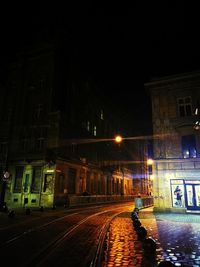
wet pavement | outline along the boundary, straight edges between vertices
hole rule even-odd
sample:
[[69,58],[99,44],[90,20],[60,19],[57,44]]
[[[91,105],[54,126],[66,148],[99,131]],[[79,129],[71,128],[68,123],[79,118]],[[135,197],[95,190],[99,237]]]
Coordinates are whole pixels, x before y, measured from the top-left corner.
[[[171,261],[175,266],[188,267],[200,267],[200,214],[186,214],[164,213],[153,213],[153,207],[148,207],[150,208],[141,209],[138,214],[138,218],[141,224],[140,226],[146,229],[145,237],[138,234],[138,228],[136,228],[131,217],[131,212],[127,212],[120,217],[115,218],[110,227],[107,237],[107,242],[105,252],[105,259],[102,266],[107,267],[125,266],[132,267],[157,267],[161,261]],[[146,239],[150,239],[152,238],[156,245],[155,253],[150,247],[146,248],[144,246]]]

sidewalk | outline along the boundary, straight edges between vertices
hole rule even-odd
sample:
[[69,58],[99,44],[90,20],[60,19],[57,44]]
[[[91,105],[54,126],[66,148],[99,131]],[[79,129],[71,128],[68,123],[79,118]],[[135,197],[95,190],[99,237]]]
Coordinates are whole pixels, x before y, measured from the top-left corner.
[[133,220],[131,218],[131,211],[128,211],[127,213],[120,217],[115,218],[110,227],[107,239],[107,247],[105,253],[105,260],[102,266],[105,267],[125,266],[132,267],[156,267],[160,261],[170,261],[176,265],[174,266],[195,267],[200,267],[200,216],[193,214],[176,214],[170,213],[168,214],[164,213],[154,214],[152,206],[148,208],[142,209],[138,213],[140,223],[147,231],[147,237],[152,237],[156,243],[155,257],[151,257],[150,255],[145,255],[143,247],[143,241],[138,236],[138,234],[133,224]]

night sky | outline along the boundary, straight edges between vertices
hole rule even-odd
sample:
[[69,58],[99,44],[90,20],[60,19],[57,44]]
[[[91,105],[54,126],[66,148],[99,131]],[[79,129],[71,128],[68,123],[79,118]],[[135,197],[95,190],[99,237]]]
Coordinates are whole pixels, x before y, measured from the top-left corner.
[[103,88],[107,96],[124,113],[126,118],[136,117],[139,113],[142,120],[150,120],[149,103],[149,98],[144,89],[144,83],[155,77],[199,69],[200,61],[200,45],[198,25],[195,7],[190,8],[181,1],[169,4],[166,2],[161,4],[156,3],[152,4],[135,4],[130,7],[121,5],[110,8],[101,7],[69,6],[54,3],[47,6],[36,5],[20,6],[19,5],[7,7],[1,10],[1,19],[0,23],[1,27],[1,74],[4,75],[4,67],[7,62],[24,43],[32,43],[37,33],[42,31],[44,36],[50,36],[54,34],[56,28],[60,28],[68,33],[71,50],[72,65],[77,75],[85,78],[89,77]]

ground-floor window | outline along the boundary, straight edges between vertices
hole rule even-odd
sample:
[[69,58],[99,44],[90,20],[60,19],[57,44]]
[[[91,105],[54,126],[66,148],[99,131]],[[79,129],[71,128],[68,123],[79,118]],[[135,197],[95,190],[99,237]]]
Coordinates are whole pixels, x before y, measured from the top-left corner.
[[15,177],[14,184],[14,188],[13,192],[18,193],[20,193],[22,189],[22,183],[23,175],[24,167],[22,166],[16,166]]
[[182,207],[186,207],[189,210],[199,210],[200,208],[200,180],[194,180],[178,179],[174,179],[176,180],[171,180],[171,188],[172,202],[172,206],[176,208]]
[[41,177],[42,171],[41,173],[41,168],[39,165],[38,167],[34,167],[33,170],[32,180],[31,187],[31,192],[34,193],[38,193],[40,192],[41,182]]
[[200,181],[192,180],[189,180],[185,181],[186,200],[186,204],[187,208],[192,210],[199,209],[200,209]]
[[179,208],[180,207],[185,207],[184,190],[184,184],[183,180],[179,179],[174,179],[176,180],[171,180],[171,186],[172,202],[172,206],[175,207]]
[[51,174],[45,174],[44,181],[44,183],[43,192],[51,194],[53,191],[53,175]]

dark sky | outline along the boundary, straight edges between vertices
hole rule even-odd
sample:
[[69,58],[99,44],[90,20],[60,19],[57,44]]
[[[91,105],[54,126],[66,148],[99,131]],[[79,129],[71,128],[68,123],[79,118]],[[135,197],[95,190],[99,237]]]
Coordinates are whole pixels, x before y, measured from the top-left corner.
[[49,36],[55,32],[55,28],[63,29],[68,32],[73,62],[75,69],[85,77],[90,76],[94,80],[105,88],[105,92],[111,100],[117,100],[118,106],[132,115],[132,112],[141,114],[142,118],[145,118],[149,111],[147,95],[144,89],[144,82],[155,76],[165,75],[188,71],[199,68],[200,62],[200,46],[198,20],[197,22],[198,14],[195,7],[184,6],[183,1],[173,1],[173,3],[166,1],[160,1],[147,4],[140,0],[140,4],[136,3],[129,7],[121,4],[113,7],[87,7],[78,5],[73,7],[58,3],[53,3],[45,6],[35,4],[24,6],[18,4],[2,8],[0,17],[1,33],[1,70],[7,61],[7,57],[12,57],[16,49],[28,42],[32,42],[36,33],[42,30]]

